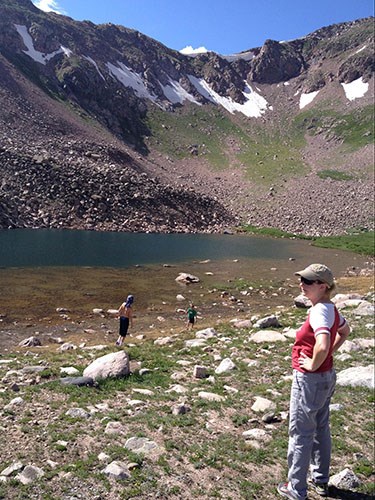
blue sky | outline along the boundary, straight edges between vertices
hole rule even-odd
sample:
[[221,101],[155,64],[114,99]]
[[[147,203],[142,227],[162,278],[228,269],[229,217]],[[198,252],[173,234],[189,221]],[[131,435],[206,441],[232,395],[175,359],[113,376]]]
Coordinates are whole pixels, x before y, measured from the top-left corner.
[[190,0],[186,2],[176,0],[32,0],[42,10],[53,10],[69,16],[77,20],[89,20],[97,24],[110,22],[135,29],[161,42],[170,48],[177,50],[190,46],[196,49],[203,47],[221,54],[232,54],[262,45],[267,38],[280,41],[293,39],[306,35],[319,28],[340,22],[349,21],[374,15],[374,0],[231,0]]

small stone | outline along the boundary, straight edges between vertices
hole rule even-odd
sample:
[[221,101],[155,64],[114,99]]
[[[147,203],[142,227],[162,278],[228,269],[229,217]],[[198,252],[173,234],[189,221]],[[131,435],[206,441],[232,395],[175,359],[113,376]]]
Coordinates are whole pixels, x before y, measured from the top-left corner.
[[194,367],[194,371],[193,374],[194,378],[203,379],[207,377],[207,368],[204,366],[197,365]]

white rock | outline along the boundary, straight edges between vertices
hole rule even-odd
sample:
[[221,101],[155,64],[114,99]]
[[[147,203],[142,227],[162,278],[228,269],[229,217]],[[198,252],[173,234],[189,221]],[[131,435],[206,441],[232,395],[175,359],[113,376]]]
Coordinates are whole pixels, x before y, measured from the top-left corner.
[[299,294],[294,300],[295,306],[299,308],[310,308],[312,305],[311,301],[304,295],[303,294]]
[[10,476],[15,472],[23,468],[23,464],[20,462],[15,462],[3,470],[0,474],[0,475],[5,476]]
[[128,401],[128,405],[133,407],[134,406],[141,406],[146,404],[146,401],[140,400],[133,399],[135,400],[130,400]]
[[352,490],[356,488],[360,485],[360,481],[358,477],[354,473],[353,471],[347,468],[331,477],[329,483],[333,485],[337,488],[345,490]]
[[210,401],[220,402],[225,401],[225,397],[214,393],[204,391],[200,391],[199,393],[198,391],[198,396],[202,399],[204,399]]
[[121,422],[115,421],[111,421],[107,423],[105,430],[105,434],[125,434],[126,431],[124,426]]
[[354,299],[361,300],[363,297],[361,295],[357,294],[337,294],[330,300],[335,304],[348,300]]
[[193,363],[191,361],[185,360],[178,360],[177,359],[176,364],[183,366],[189,366]]
[[244,320],[236,320],[233,322],[233,326],[236,328],[250,328],[252,327],[252,323],[250,319],[246,319]]
[[272,315],[265,317],[258,320],[254,325],[255,328],[260,328],[279,327],[280,325],[278,319],[275,315]]
[[39,338],[32,336],[20,342],[18,345],[22,347],[28,347],[41,346],[41,342]]
[[262,330],[257,332],[256,332],[249,337],[249,340],[256,343],[282,342],[286,342],[287,338],[281,333],[276,331],[270,330]]
[[360,346],[355,343],[355,342],[348,340],[346,340],[340,347],[337,351],[342,353],[344,352],[348,353],[358,351],[360,350]]
[[125,463],[121,461],[113,461],[105,467],[106,468],[102,471],[105,475],[113,477],[117,479],[128,479],[130,476],[127,467]]
[[367,339],[361,338],[357,338],[359,339],[355,339],[354,341],[360,348],[365,349],[374,348],[375,346],[375,338]]
[[335,356],[335,359],[343,362],[351,359],[353,357],[349,354],[347,353],[343,353]]
[[329,407],[330,411],[342,411],[344,408],[345,407],[341,404],[337,404],[339,403],[335,404],[330,404]]
[[124,447],[136,453],[141,453],[147,455],[157,455],[165,451],[163,447],[159,445],[155,442],[147,438],[141,437],[132,437],[127,440]]
[[291,339],[295,339],[296,337],[297,329],[291,328],[287,328],[282,332],[284,336]]
[[60,370],[61,373],[66,374],[72,376],[80,375],[79,374],[79,370],[73,367],[61,367]]
[[56,351],[63,352],[70,350],[76,350],[77,348],[77,346],[76,345],[69,342],[65,343],[63,343]]
[[15,479],[19,480],[22,484],[26,485],[31,483],[39,479],[44,476],[44,472],[41,468],[31,465],[27,465],[23,470],[23,471],[16,476]]
[[148,389],[136,388],[132,388],[133,392],[138,393],[145,395],[152,396],[154,395],[154,392]]
[[344,386],[350,386],[354,387],[359,386],[366,387],[370,389],[374,389],[374,365],[352,367],[342,371],[337,374],[337,385]]
[[169,336],[165,337],[161,337],[155,340],[154,343],[156,345],[162,346],[165,345],[170,344],[174,342],[174,340],[172,337],[168,337]]
[[269,433],[263,429],[257,428],[246,431],[245,431],[241,434],[246,438],[248,438],[253,439],[257,441],[263,442],[267,442],[271,441],[272,437]]
[[202,338],[200,339],[190,339],[185,341],[185,346],[188,347],[202,347],[206,346],[206,340]]
[[65,412],[66,415],[71,417],[72,418],[82,418],[86,419],[90,417],[90,413],[81,408],[72,408]]
[[345,299],[347,300],[342,300],[335,303],[337,309],[343,309],[349,307],[356,307],[366,301],[364,301],[361,299]]
[[252,405],[251,409],[256,412],[263,412],[276,409],[276,404],[271,401],[265,398],[261,397],[256,397],[255,400],[254,404]]
[[111,377],[121,377],[128,376],[130,373],[129,356],[124,350],[108,354],[99,358],[94,361],[84,370],[83,375],[85,377],[90,377],[95,380],[104,379]]
[[229,393],[233,394],[237,394],[239,391],[238,389],[230,386],[225,385],[223,386],[225,390]]
[[217,333],[214,328],[205,328],[207,329],[200,330],[196,332],[196,338],[199,339],[208,339],[213,338],[217,336]]
[[6,405],[4,407],[5,410],[11,410],[16,406],[20,406],[24,404],[24,399],[21,397],[17,397],[15,398],[14,398]]
[[224,358],[219,365],[215,370],[215,374],[220,374],[228,372],[233,370],[236,369],[236,365],[234,363],[230,358]]
[[195,276],[188,273],[180,273],[178,277],[175,280],[179,282],[182,282],[187,284],[192,283],[196,283],[200,281],[198,277]]
[[180,394],[184,394],[188,392],[188,389],[181,385],[177,384],[176,384],[172,386],[167,390],[164,392],[168,393],[175,392]]
[[93,311],[94,314],[96,314],[100,315],[104,313],[104,310],[100,308],[94,308]]

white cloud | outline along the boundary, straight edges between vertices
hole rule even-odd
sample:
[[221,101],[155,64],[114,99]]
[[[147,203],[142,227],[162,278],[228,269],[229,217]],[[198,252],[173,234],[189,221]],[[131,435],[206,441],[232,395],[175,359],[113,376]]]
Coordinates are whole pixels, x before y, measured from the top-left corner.
[[185,55],[189,55],[203,53],[209,52],[207,51],[209,50],[204,47],[203,46],[196,49],[195,49],[191,46],[186,46],[186,47],[180,50],[179,52]]
[[66,12],[59,6],[57,1],[55,0],[35,0],[33,2],[36,7],[45,12],[54,12],[60,14],[66,14]]

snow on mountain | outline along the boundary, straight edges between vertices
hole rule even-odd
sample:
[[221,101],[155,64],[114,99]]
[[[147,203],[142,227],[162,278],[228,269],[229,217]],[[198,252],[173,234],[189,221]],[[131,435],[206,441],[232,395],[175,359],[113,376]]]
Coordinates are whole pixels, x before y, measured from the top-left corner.
[[345,92],[347,99],[351,101],[364,96],[367,91],[368,91],[369,85],[367,82],[364,82],[362,77],[360,77],[360,78],[349,83],[348,84],[342,83],[343,88]]

